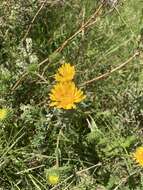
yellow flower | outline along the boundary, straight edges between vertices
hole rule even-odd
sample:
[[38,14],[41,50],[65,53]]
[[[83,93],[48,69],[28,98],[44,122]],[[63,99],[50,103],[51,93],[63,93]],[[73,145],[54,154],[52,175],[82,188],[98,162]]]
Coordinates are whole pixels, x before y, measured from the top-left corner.
[[143,147],[138,147],[133,155],[136,161],[142,166],[143,166]]
[[5,108],[1,108],[0,111],[0,121],[1,121],[5,120],[8,114],[8,110]]
[[74,82],[66,82],[64,83],[58,83],[55,85],[51,91],[50,95],[49,95],[52,102],[50,105],[50,106],[54,106],[58,108],[69,109],[76,108],[75,102],[76,103],[78,103],[82,101],[85,97],[85,95],[83,95],[83,92],[75,86]]
[[45,170],[46,174],[45,172],[46,176],[46,178],[50,186],[51,185],[55,185],[59,183],[60,179],[60,174],[58,168],[51,168],[47,170]]
[[49,174],[48,177],[48,183],[51,185],[55,185],[59,183],[59,179],[60,179],[59,175],[55,173],[51,174]]
[[55,75],[55,80],[59,82],[63,82],[70,81],[74,78],[75,73],[75,69],[74,66],[69,65],[71,64],[66,63],[64,64],[59,68],[57,73]]

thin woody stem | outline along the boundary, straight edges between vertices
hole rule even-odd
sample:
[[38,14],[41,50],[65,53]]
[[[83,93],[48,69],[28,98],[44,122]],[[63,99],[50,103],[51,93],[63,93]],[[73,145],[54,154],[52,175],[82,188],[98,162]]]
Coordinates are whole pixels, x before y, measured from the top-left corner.
[[[96,18],[99,14],[99,13],[102,8],[104,4],[103,2],[90,17],[84,24],[82,22],[82,26],[71,36],[62,43],[61,46],[56,49],[55,52],[55,53],[59,52],[58,53],[62,51],[69,42],[79,34],[82,32],[83,32],[84,29],[89,27],[89,26],[93,25],[93,22],[92,20]],[[47,58],[38,64],[41,66],[42,65],[50,59],[48,58]],[[96,22],[95,20],[94,23]],[[91,22],[92,24],[90,24]]]
[[25,41],[25,40],[27,37],[31,29],[33,24],[40,12],[43,8],[47,1],[48,0],[44,0],[42,4],[34,16],[29,26],[28,27],[28,28],[22,40],[22,42]]
[[111,70],[99,76],[85,82],[80,85],[80,86],[84,86],[88,84],[92,83],[105,78],[112,74],[113,73],[119,70],[131,62],[135,57],[139,55],[139,52],[134,53],[128,60],[127,60],[118,66]]
[[[61,52],[69,42],[85,29],[89,28],[91,26],[95,23],[96,23],[96,19],[99,14],[100,11],[104,5],[104,1],[103,3],[99,5],[99,6],[86,22],[83,24],[82,22],[82,25],[75,33],[62,43],[62,45],[55,50],[55,54],[57,52]],[[28,34],[31,29],[32,25],[40,12],[44,6],[44,4],[45,4],[47,0],[45,0],[42,4],[38,11],[37,12],[32,20],[26,33],[22,40],[23,41],[25,40]],[[28,74],[28,72],[24,72],[20,77],[16,83],[14,85],[11,90],[13,91],[17,89],[17,88],[24,79]],[[49,61],[49,57],[48,57],[39,63],[39,67],[48,61]],[[92,20],[95,19],[94,21]]]

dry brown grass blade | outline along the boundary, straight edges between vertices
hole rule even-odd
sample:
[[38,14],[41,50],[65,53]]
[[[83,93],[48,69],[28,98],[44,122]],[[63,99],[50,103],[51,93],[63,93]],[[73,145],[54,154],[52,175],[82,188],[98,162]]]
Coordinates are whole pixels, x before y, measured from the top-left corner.
[[13,86],[11,89],[11,91],[14,91],[24,79],[28,74],[27,72],[26,72],[21,75],[21,76]]

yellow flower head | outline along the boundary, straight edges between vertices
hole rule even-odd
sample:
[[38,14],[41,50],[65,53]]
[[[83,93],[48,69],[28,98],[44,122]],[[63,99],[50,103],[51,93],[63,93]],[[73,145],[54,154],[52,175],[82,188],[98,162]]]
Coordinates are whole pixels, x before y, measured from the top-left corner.
[[70,81],[74,78],[75,72],[75,67],[70,65],[71,64],[66,63],[64,64],[59,68],[57,73],[55,75],[55,80],[59,82],[63,82]]
[[74,82],[66,82],[64,83],[57,83],[53,88],[51,91],[50,96],[50,98],[52,102],[50,105],[50,106],[54,106],[58,108],[69,109],[75,108],[76,107],[75,103],[78,103],[82,101],[85,97],[85,95],[83,95],[83,92],[75,86]]
[[49,175],[48,178],[48,183],[51,185],[55,185],[59,183],[59,176],[57,175]]
[[51,185],[55,185],[59,183],[59,179],[60,179],[59,175],[55,173],[56,174],[49,174],[48,177],[48,183]]
[[133,155],[135,159],[139,164],[139,165],[143,166],[143,147],[138,147]]
[[0,121],[2,121],[6,119],[8,115],[8,110],[5,108],[1,108],[0,111]]

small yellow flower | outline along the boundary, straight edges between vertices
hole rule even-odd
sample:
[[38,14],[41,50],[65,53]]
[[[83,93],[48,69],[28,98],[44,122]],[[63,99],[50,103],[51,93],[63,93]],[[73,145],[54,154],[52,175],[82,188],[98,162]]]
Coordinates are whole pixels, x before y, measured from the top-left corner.
[[79,103],[80,102],[84,99],[85,99],[85,95],[83,95],[83,92],[75,86],[74,82],[67,82],[63,83],[59,83],[55,84],[49,95],[52,102],[50,105],[51,106],[55,106],[57,108],[69,109],[76,108],[76,107],[75,103]]
[[75,67],[70,65],[69,63],[66,63],[64,64],[59,68],[57,73],[55,75],[55,80],[59,82],[63,82],[70,81],[74,78],[75,72]]
[[135,152],[134,154],[133,152],[133,155],[135,159],[139,164],[139,165],[143,166],[143,147],[138,147]]
[[52,173],[48,175],[48,183],[51,185],[55,185],[59,183],[60,178],[58,174],[54,173],[52,175]]
[[5,108],[1,108],[0,111],[0,121],[2,121],[6,119],[8,115],[8,110]]

